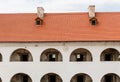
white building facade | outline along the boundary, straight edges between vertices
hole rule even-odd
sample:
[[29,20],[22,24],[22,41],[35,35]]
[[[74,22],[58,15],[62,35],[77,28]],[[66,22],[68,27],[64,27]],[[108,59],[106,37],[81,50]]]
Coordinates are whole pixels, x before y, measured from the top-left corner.
[[[47,42],[29,43],[25,42],[27,43],[0,43],[0,51],[1,55],[0,72],[1,82],[109,82],[107,81],[114,82],[120,82],[120,61],[119,63],[120,57],[120,42]],[[25,54],[29,56],[22,56],[27,58],[21,60],[21,57],[14,57],[11,61],[12,56],[16,55],[25,55]],[[70,59],[72,54],[77,55],[74,57],[78,58],[76,60],[72,59]],[[89,54],[90,53],[91,58],[87,60],[87,58],[86,58],[88,53]],[[52,56],[48,56],[42,56],[42,54],[52,54]],[[112,56],[116,54],[116,57]],[[40,57],[44,57],[42,62],[42,58]],[[86,55],[86,56],[82,56],[83,54]],[[13,53],[17,52],[16,53],[16,54]],[[48,57],[48,61],[47,58],[47,57]]]

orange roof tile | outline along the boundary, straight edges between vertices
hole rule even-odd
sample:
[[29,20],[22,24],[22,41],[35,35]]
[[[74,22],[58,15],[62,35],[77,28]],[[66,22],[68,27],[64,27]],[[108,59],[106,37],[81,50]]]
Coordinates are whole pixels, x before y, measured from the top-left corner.
[[98,24],[94,26],[91,25],[89,21],[88,13],[46,13],[44,19],[43,25],[37,26],[35,24],[35,20],[37,16],[37,14],[0,14],[0,42],[38,42],[61,41],[120,41],[120,13],[118,12],[106,12],[102,13],[96,13],[96,17],[98,20]]

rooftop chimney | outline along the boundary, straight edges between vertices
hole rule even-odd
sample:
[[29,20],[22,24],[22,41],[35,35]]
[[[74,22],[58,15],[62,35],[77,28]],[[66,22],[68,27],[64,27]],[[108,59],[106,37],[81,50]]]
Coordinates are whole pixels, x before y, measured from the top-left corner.
[[44,17],[44,8],[42,7],[37,7],[37,14],[40,19],[43,19]]
[[90,5],[89,8],[89,16],[90,18],[94,18],[95,16],[95,5]]

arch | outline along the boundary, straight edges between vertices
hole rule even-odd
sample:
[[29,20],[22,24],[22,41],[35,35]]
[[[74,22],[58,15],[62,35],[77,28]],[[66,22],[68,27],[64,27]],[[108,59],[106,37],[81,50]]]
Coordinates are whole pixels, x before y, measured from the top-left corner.
[[84,73],[80,73],[76,74],[72,77],[70,82],[93,82],[91,77],[88,75]]
[[49,73],[47,74],[46,74],[41,78],[40,82],[63,82],[62,78],[57,74],[53,73]]
[[3,58],[2,59],[2,54],[0,52],[0,62],[1,62]]
[[23,61],[24,62],[33,61],[33,58],[31,54],[28,50],[24,49],[20,48],[22,49],[18,49],[13,52],[10,58],[10,61]]
[[62,61],[62,56],[61,52],[56,49],[52,48],[50,48],[45,50],[44,50],[41,55],[40,57],[40,61],[52,61],[50,62],[58,61]]
[[0,77],[0,82],[2,82],[2,79]]
[[100,58],[101,61],[120,61],[120,55],[119,51],[113,48],[108,48],[106,49],[101,53]]
[[75,61],[79,62],[86,61],[92,61],[92,55],[89,50],[82,48],[77,48],[79,49],[76,49],[71,53],[70,57],[70,61]]
[[24,73],[18,73],[16,74],[12,77],[10,82],[32,82],[32,80],[30,76]]
[[111,73],[107,73],[109,74],[104,75],[101,80],[101,82],[120,82],[120,78],[117,74]]

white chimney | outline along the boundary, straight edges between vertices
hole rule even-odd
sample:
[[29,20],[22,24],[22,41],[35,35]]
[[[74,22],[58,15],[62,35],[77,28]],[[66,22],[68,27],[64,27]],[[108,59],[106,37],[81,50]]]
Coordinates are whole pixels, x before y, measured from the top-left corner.
[[37,14],[39,18],[43,19],[44,17],[44,8],[42,7],[37,7]]
[[95,5],[90,5],[89,8],[89,17],[91,18],[95,17]]

